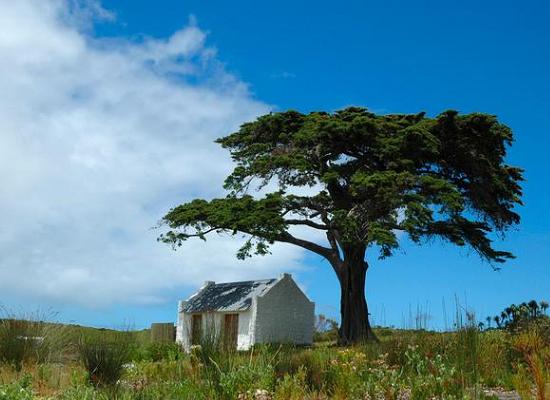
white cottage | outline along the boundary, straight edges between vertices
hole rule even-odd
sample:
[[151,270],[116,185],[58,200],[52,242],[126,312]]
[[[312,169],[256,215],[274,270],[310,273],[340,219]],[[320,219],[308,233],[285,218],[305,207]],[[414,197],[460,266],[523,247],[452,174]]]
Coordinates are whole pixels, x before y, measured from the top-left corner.
[[314,303],[308,299],[289,274],[282,274],[279,279],[272,279],[224,283],[207,282],[191,297],[179,303],[176,341],[186,349],[195,344],[199,344],[206,335],[223,335],[224,339],[239,350],[246,350],[256,343],[290,343],[307,345],[312,343],[314,324]]

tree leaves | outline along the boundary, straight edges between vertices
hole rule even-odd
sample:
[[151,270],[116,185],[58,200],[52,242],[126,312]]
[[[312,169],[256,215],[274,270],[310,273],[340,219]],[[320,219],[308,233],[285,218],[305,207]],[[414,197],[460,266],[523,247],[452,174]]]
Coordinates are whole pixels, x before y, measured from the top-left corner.
[[[505,164],[506,150],[513,140],[512,131],[493,116],[479,113],[461,115],[454,111],[446,111],[435,118],[427,118],[424,113],[412,114],[377,115],[362,108],[352,107],[332,113],[314,112],[307,114],[291,111],[265,115],[252,122],[243,124],[238,131],[217,141],[230,152],[236,166],[225,182],[225,188],[231,192],[228,197],[211,201],[197,200],[179,206],[169,212],[163,220],[172,230],[161,236],[161,240],[177,245],[190,237],[204,238],[209,231],[243,233],[249,236],[238,255],[266,254],[270,243],[281,241],[295,244],[316,252],[336,263],[350,247],[378,245],[381,257],[388,257],[399,245],[397,231],[405,231],[416,243],[425,238],[440,237],[462,247],[468,245],[490,262],[502,262],[511,257],[511,253],[494,250],[489,235],[493,232],[502,232],[520,221],[514,209],[521,201],[522,169]],[[291,236],[289,228],[295,224],[326,231],[328,244],[324,246]],[[275,184],[276,190],[262,198],[255,198],[247,194],[254,186],[264,187]],[[301,196],[289,193],[301,187],[320,188],[316,195]]]

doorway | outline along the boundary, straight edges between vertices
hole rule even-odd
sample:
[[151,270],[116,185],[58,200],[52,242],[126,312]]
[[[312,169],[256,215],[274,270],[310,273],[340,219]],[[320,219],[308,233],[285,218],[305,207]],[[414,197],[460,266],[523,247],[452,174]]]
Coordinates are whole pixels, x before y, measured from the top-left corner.
[[224,335],[225,343],[228,348],[236,348],[237,344],[238,332],[238,320],[239,314],[225,314],[224,323]]
[[198,345],[201,343],[202,323],[202,315],[200,314],[194,314],[193,316],[192,314],[191,335],[191,344],[194,345]]

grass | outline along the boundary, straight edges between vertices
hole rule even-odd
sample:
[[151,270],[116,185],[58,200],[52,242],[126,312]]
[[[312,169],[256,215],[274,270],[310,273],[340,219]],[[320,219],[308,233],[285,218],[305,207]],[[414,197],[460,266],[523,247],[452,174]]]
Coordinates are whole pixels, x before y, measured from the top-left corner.
[[23,315],[17,315],[4,308],[0,308],[0,363],[10,365],[17,370],[21,369],[24,363],[42,363],[56,361],[60,361],[54,358],[62,356],[62,349],[67,349],[69,341],[69,331],[65,325],[43,322],[53,318],[55,314],[39,312]]
[[125,364],[129,363],[132,359],[132,354],[135,343],[131,335],[126,332],[115,333],[117,334],[105,335],[98,334],[92,335],[81,335],[78,342],[77,347],[78,354],[83,365],[87,373],[89,383],[97,387],[104,387],[116,385],[120,380],[124,372]]
[[[491,398],[481,389],[492,388],[515,390],[525,399],[550,400],[550,324],[546,318],[519,331],[509,331],[502,329],[480,330],[474,319],[466,316],[453,332],[433,332],[422,330],[376,329],[381,342],[345,348],[336,346],[330,342],[318,342],[311,348],[297,348],[286,345],[260,345],[247,352],[227,351],[222,341],[206,335],[205,340],[189,354],[183,352],[174,344],[149,343],[144,332],[124,332],[88,329],[43,323],[38,324],[42,333],[49,331],[55,346],[49,345],[47,341],[17,350],[17,356],[3,356],[0,368],[0,400],[39,399],[251,399],[419,399],[478,399]],[[16,332],[2,337],[11,341],[37,327],[37,321],[31,321],[25,330],[23,323],[13,324],[4,319],[6,332]],[[47,357],[37,356],[47,352]]]

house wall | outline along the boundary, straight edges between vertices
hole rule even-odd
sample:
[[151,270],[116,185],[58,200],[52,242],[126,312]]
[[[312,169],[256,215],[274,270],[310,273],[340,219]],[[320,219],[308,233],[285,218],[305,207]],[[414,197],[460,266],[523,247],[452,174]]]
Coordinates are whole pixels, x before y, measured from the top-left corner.
[[176,325],[176,342],[186,349],[188,349],[190,345],[191,315],[183,313],[182,310],[183,307],[186,302],[184,301],[180,301],[178,307],[178,317]]
[[[250,330],[251,312],[249,311],[242,312],[238,312],[239,316],[237,343],[237,350],[246,350],[250,348],[251,344]],[[178,315],[178,320],[176,332],[176,342],[181,344],[184,349],[189,350],[191,345],[191,331],[192,315],[181,312]],[[211,334],[218,335],[222,332],[224,321],[224,315],[227,313],[202,313],[202,318],[203,335],[209,335]]]
[[265,343],[270,342],[304,344],[311,344],[313,340],[314,318],[314,303],[307,298],[290,276],[285,274],[277,283],[263,295],[256,298],[253,304],[252,317],[253,343]]
[[251,311],[250,310],[243,312],[239,312],[238,329],[237,350],[248,350],[252,344],[251,335]]
[[[178,315],[178,321],[176,331],[176,342],[182,345],[183,349],[189,350],[192,342],[192,314],[180,312]],[[222,327],[222,315],[218,313],[201,313],[202,317],[202,332],[203,336],[210,335],[218,335]]]

